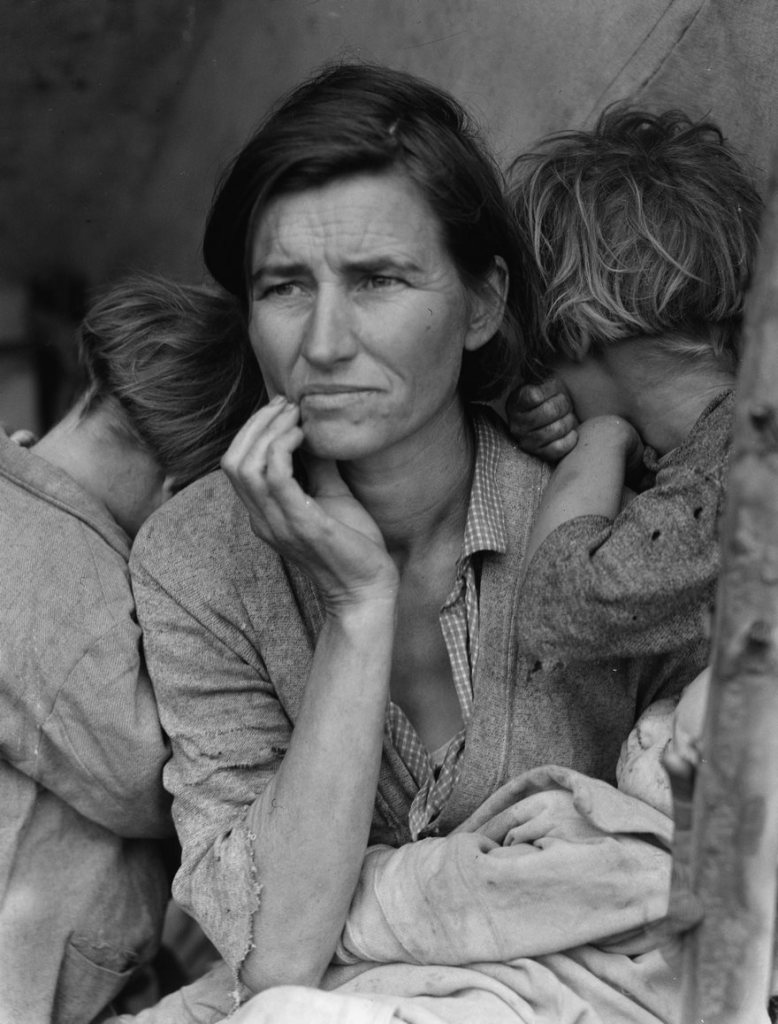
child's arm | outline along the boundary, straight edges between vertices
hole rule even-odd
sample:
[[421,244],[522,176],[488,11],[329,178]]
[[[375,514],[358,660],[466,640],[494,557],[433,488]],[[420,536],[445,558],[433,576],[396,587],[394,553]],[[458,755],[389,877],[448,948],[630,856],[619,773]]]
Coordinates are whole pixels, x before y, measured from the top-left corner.
[[586,421],[578,427],[577,442],[569,453],[559,462],[544,493],[538,514],[529,538],[525,564],[529,565],[535,552],[554,529],[571,519],[591,515],[614,519],[622,506],[622,498],[627,471],[641,458],[643,445],[635,429],[625,420],[616,416],[600,416]]
[[539,522],[532,542],[534,553],[525,570],[517,628],[528,650],[537,657],[584,660],[659,655],[705,641],[719,567],[717,521],[723,504],[725,472],[730,444],[732,399],[728,398],[713,410],[692,432],[686,442],[663,459],[653,483],[613,517],[613,493],[601,494],[591,480],[594,500],[610,500],[610,509],[590,505],[588,514],[574,514],[571,506],[557,513],[554,521]]

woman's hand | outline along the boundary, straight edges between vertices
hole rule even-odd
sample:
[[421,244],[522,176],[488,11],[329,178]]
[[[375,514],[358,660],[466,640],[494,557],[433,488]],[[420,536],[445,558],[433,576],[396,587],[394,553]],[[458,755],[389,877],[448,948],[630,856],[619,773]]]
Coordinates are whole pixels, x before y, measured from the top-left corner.
[[536,456],[550,463],[556,463],[574,448],[578,439],[577,428],[578,424],[570,397],[562,382],[555,378],[550,378],[537,385],[526,385],[514,391],[507,398],[506,411],[510,431],[523,451]]
[[566,789],[548,789],[524,797],[493,818],[488,824],[479,830],[489,838],[507,847],[522,844],[534,844],[550,838],[560,838],[571,842],[602,838],[603,832],[582,815],[575,805],[573,794]]
[[285,557],[298,564],[318,586],[326,603],[338,606],[379,598],[395,598],[399,577],[375,522],[351,494],[334,462],[305,457],[311,493],[307,495],[294,477],[292,457],[303,441],[299,408],[279,395],[247,421],[222,459],[222,467],[248,511],[253,532]]

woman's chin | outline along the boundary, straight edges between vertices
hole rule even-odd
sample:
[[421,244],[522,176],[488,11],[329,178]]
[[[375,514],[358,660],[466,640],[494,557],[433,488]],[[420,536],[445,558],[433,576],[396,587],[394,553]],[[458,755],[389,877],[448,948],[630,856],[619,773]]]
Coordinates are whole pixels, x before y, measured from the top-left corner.
[[363,446],[349,445],[337,442],[329,442],[318,439],[308,440],[307,437],[302,446],[304,452],[319,459],[341,462],[353,461],[370,453],[364,451]]
[[343,430],[339,429],[329,429],[327,425],[303,423],[304,436],[303,449],[308,453],[318,458],[337,461],[350,461],[366,457],[377,452],[380,446],[371,443],[364,429]]

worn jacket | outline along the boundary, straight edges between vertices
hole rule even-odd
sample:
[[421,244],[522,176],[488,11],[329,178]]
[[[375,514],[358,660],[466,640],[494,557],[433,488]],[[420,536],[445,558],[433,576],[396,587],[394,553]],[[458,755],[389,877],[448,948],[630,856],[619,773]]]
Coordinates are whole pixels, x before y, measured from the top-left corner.
[[[151,517],[138,536],[130,562],[147,656],[164,727],[172,740],[173,756],[164,773],[174,799],[174,817],[183,848],[182,865],[174,884],[174,896],[195,915],[232,967],[239,966],[249,946],[252,914],[258,908],[263,866],[254,864],[244,815],[282,760],[301,704],[322,616],[320,599],[308,579],[252,534],[246,511],[221,472],[193,484]],[[509,540],[507,552],[484,554],[480,579],[480,654],[474,678],[474,709],[469,721],[462,771],[440,818],[441,833],[457,826],[505,781],[534,766],[551,762],[612,781],[620,744],[648,702],[678,690],[704,665],[707,644],[702,636],[642,661],[617,658],[585,662],[530,656],[515,625],[523,601],[520,573],[527,537],[548,471],[501,434],[496,479]],[[396,752],[386,738],[370,841],[399,845],[409,840],[407,817],[416,786]]]
[[153,693],[141,661],[140,642],[128,572],[129,539],[112,518],[66,474],[0,436],[0,1024],[88,1024],[120,990],[134,967],[155,954],[168,891],[159,838],[172,832],[168,800],[161,785],[162,766],[170,751],[158,720]]

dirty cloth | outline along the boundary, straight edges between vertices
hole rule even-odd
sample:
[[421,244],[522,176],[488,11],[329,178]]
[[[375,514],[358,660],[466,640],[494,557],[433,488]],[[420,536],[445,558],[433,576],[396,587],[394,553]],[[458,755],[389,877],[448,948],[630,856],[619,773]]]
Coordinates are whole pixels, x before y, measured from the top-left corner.
[[[284,985],[250,999],[235,1015],[228,1014],[234,981],[224,964],[207,977],[135,1018],[121,1017],[114,1024],[208,1024],[227,1018],[233,1024],[285,1024],[289,1022],[372,1024],[394,1021],[422,1024],[484,1021],[520,1024],[677,1024],[677,975],[658,948],[660,940],[654,927],[665,915],[669,884],[672,823],[664,814],[602,782],[561,767],[544,765],[508,782],[450,836],[420,840],[397,849],[377,845],[368,852],[334,962],[318,990]],[[664,947],[671,960],[676,949]]]
[[[174,755],[165,769],[166,784],[174,798],[173,814],[182,844],[182,864],[174,883],[174,897],[199,923],[230,966],[238,969],[250,945],[253,916],[258,907],[263,865],[255,863],[245,816],[281,763],[300,708],[323,615],[320,599],[307,577],[252,534],[246,512],[223,473],[206,476],[165,504],[143,527],[132,550],[131,569],[146,653],[164,727],[171,740]],[[479,584],[479,656],[473,679],[474,706],[468,722],[461,771],[437,822],[441,836],[458,826],[507,780],[539,764],[557,763],[597,778],[612,779],[622,742],[646,706],[660,697],[674,695],[704,667],[708,640],[700,624],[699,635],[678,646],[670,628],[666,633],[668,649],[648,658],[583,661],[529,657],[515,618],[524,600],[520,579],[527,537],[549,470],[521,452],[496,423],[488,422],[500,451],[494,469],[495,491],[506,526],[506,551],[482,553]],[[408,812],[418,787],[386,736],[370,841],[397,847],[409,841]]]
[[128,571],[129,539],[107,512],[62,471],[12,442],[0,431],[0,848],[0,1024],[88,1024],[125,984],[136,965],[149,960],[157,948],[168,892],[160,838],[172,833],[169,800],[161,785],[161,771],[170,751],[159,724],[151,686],[143,668]]
[[331,967],[319,991],[291,985],[272,989],[248,1001],[230,1020],[230,1024],[284,1024],[304,1020],[309,1024],[389,1024],[462,1024],[478,1021],[503,1024],[680,1024],[678,944],[660,939],[656,926],[666,913],[670,873],[671,820],[642,801],[571,770],[552,766],[537,768],[506,784],[451,836],[424,840],[395,850],[377,848],[369,852],[339,949],[340,960],[352,959],[352,966]]

